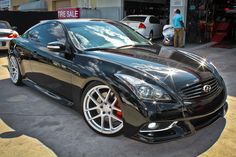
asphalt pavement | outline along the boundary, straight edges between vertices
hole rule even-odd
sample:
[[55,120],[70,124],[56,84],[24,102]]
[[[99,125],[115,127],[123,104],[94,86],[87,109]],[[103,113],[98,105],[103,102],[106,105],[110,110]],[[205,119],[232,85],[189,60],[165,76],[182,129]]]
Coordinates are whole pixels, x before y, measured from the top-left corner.
[[[201,155],[206,157],[211,156],[219,157],[224,156],[226,157],[231,156],[233,157],[236,149],[236,128],[235,124],[236,116],[236,82],[235,78],[236,74],[236,49],[206,48],[196,50],[192,52],[206,57],[214,62],[225,80],[228,91],[230,106],[229,111],[226,118],[221,118],[211,125],[198,131],[194,135],[169,142],[158,144],[147,144],[127,138],[122,135],[117,137],[106,137],[96,134],[88,127],[79,113],[68,107],[58,103],[51,98],[31,88],[24,85],[19,87],[14,86],[10,81],[6,68],[6,58],[4,54],[0,54],[0,117],[2,121],[14,130],[7,134],[1,133],[1,129],[2,125],[0,125],[0,154],[8,152],[8,145],[3,141],[6,139],[20,137],[24,135],[39,140],[41,144],[55,153],[58,157],[98,157],[102,156],[113,157],[128,157],[132,156],[147,157],[157,156],[160,157],[193,157]],[[33,144],[32,147],[28,146],[22,152],[28,149],[34,149]],[[16,156],[20,156],[19,152]],[[16,151],[19,148],[15,147]]]

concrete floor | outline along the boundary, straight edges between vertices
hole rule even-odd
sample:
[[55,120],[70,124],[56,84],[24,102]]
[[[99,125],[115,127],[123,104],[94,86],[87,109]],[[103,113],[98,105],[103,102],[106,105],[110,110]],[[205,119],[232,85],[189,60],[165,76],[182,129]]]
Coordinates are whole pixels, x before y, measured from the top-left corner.
[[[234,156],[236,142],[236,138],[235,134],[236,130],[235,122],[236,118],[236,89],[236,83],[235,79],[236,73],[236,49],[207,48],[207,49],[196,50],[195,52],[212,60],[219,70],[226,82],[229,98],[230,107],[226,119],[222,118],[218,120],[210,126],[198,131],[195,135],[166,143],[158,144],[145,144],[122,136],[114,137],[103,137],[93,132],[86,124],[80,115],[75,111],[68,107],[59,104],[50,98],[26,86],[17,87],[12,84],[8,78],[5,67],[6,61],[5,57],[0,57],[0,118],[8,125],[16,131],[5,137],[0,134],[0,147],[2,147],[1,142],[5,138],[11,138],[26,135],[37,139],[56,153],[59,157],[97,157],[102,156],[115,157],[142,156],[147,157],[156,156],[160,157],[164,156],[173,157],[193,157],[201,155],[206,157],[211,156],[219,157],[223,156],[227,157]],[[7,149],[6,144],[4,149]]]

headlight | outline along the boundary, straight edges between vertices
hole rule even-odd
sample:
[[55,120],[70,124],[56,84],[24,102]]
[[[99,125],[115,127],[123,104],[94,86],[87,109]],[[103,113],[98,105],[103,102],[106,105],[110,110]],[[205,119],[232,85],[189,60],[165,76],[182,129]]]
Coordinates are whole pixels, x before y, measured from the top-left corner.
[[143,80],[139,79],[129,75],[121,74],[115,74],[115,76],[116,76],[126,83],[131,89],[140,99],[149,100],[164,101],[168,101],[172,100],[170,96],[161,88],[157,86],[153,85],[152,85],[148,83]]

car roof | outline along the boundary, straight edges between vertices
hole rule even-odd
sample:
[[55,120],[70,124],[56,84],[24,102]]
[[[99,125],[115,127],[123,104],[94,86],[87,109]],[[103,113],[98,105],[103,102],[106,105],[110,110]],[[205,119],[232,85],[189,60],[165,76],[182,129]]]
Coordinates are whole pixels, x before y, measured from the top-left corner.
[[11,29],[11,26],[8,21],[0,20],[0,23],[4,23],[8,26],[6,27],[10,27],[6,29]]
[[52,21],[64,23],[81,22],[94,21],[105,21],[114,22],[114,20],[107,19],[95,18],[80,18],[78,19],[60,19],[46,20],[41,21],[40,23],[49,22],[54,22]]
[[80,22],[95,21],[104,21],[108,22],[117,23],[117,21],[108,19],[94,18],[81,18],[77,19],[59,19],[43,20],[41,21],[37,24],[33,26],[24,32],[26,33],[35,28],[36,27],[38,27],[40,25],[52,22],[59,22],[63,24],[67,24],[75,22]]
[[6,23],[10,25],[8,21],[0,20],[1,23]]
[[0,22],[7,22],[8,24],[8,21],[2,20],[0,20]]
[[156,15],[129,15],[126,17],[145,17],[154,16]]

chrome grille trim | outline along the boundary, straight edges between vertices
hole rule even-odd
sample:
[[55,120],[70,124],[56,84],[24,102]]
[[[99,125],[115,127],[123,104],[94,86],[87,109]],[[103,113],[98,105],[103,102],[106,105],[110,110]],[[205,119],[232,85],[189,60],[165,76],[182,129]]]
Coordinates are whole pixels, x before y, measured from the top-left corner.
[[[221,89],[218,82],[215,78],[211,78],[205,81],[194,84],[187,87],[182,88],[180,92],[181,97],[185,100],[197,99],[198,98],[210,96],[220,91]],[[211,91],[207,93],[203,91],[204,84],[205,85],[210,85],[211,87]]]

